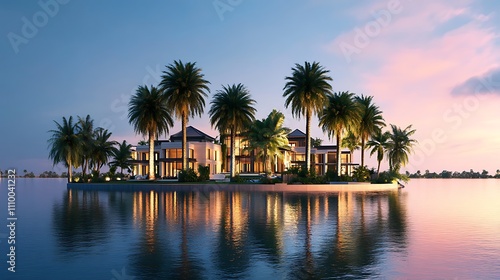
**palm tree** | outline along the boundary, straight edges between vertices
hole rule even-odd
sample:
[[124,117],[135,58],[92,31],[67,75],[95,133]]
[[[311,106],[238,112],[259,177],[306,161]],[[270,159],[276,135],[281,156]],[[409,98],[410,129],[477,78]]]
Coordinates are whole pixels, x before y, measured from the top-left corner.
[[329,82],[333,79],[327,75],[329,71],[325,69],[316,62],[310,63],[305,61],[304,66],[297,64],[292,69],[292,76],[284,78],[287,82],[284,88],[284,92],[283,97],[286,97],[285,104],[286,109],[291,104],[292,115],[298,117],[305,116],[306,120],[306,169],[310,170],[311,152],[311,147],[310,126],[312,114],[314,113],[318,114],[322,109],[327,98],[327,94],[331,93],[332,88]]
[[54,165],[62,162],[68,169],[68,182],[72,182],[72,167],[78,167],[80,158],[81,141],[77,134],[77,124],[72,122],[74,121],[71,115],[68,120],[64,117],[61,125],[57,121],[53,121],[56,125],[56,129],[48,131],[52,134],[48,141],[50,149],[49,154],[49,158],[53,160]]
[[256,118],[254,117],[256,110],[254,107],[255,100],[251,98],[250,93],[242,83],[234,85],[223,86],[222,90],[218,90],[211,101],[211,107],[209,111],[210,121],[211,125],[219,130],[221,135],[224,135],[229,132],[230,136],[230,149],[231,153],[230,168],[231,177],[235,177],[235,154],[234,149],[235,145],[236,133],[240,133],[250,126],[251,122]]
[[376,151],[377,155],[378,166],[377,169],[377,177],[379,176],[380,172],[380,165],[382,160],[383,160],[385,152],[388,147],[388,140],[390,136],[391,135],[387,132],[381,133],[383,132],[379,129],[376,133],[371,136],[371,140],[367,141],[367,146],[371,148],[370,155],[370,156],[374,154]]
[[147,86],[139,86],[135,94],[130,101],[128,111],[129,123],[133,125],[135,132],[149,137],[149,180],[155,180],[154,155],[154,141],[158,135],[169,132],[169,128],[173,126],[173,121],[170,108],[165,101],[165,96],[155,87],[151,86],[149,90]]
[[265,171],[267,174],[271,174],[271,167],[268,165],[274,160],[274,156],[282,157],[283,155],[279,150],[289,146],[287,135],[292,131],[288,128],[283,126],[285,116],[280,112],[276,110],[273,110],[266,119],[261,120],[257,120],[251,125],[249,130],[246,134],[245,140],[249,142],[249,149],[255,151],[259,151],[257,156],[263,160]]
[[208,96],[207,93],[211,91],[208,87],[209,82],[203,78],[204,74],[201,74],[201,69],[195,66],[196,63],[190,63],[184,64],[179,60],[167,66],[167,71],[163,71],[162,80],[160,84],[161,90],[165,97],[168,108],[172,108],[174,113],[177,118],[181,119],[182,125],[182,168],[187,170],[188,166],[187,140],[186,129],[189,116],[193,117],[196,115],[201,116],[204,110],[205,104],[204,98]]
[[99,127],[94,131],[94,140],[92,144],[91,152],[90,165],[92,166],[94,171],[100,174],[100,169],[108,162],[109,158],[112,154],[114,146],[118,142],[114,141],[110,141],[111,133],[106,129]]
[[87,153],[92,149],[92,145],[94,140],[94,120],[88,114],[84,120],[78,116],[78,136],[80,137],[82,145],[82,151],[86,151],[81,154],[82,177],[86,179],[87,168],[89,167],[90,155]]
[[131,166],[130,161],[133,160],[132,155],[132,150],[131,152],[132,145],[127,143],[124,139],[122,143],[117,143],[117,147],[113,147],[112,151],[112,155],[113,161],[110,162],[110,166],[120,167],[121,169],[121,173],[123,176],[123,169],[126,168],[128,169]]
[[366,96],[363,95],[355,97],[355,101],[359,104],[360,108],[360,121],[358,125],[358,134],[360,138],[361,142],[361,167],[365,166],[364,163],[364,156],[365,144],[369,137],[381,129],[385,124],[384,120],[382,116],[382,112],[379,107],[373,104],[373,96]]
[[319,115],[320,125],[325,133],[326,132],[330,139],[334,134],[336,135],[337,151],[337,175],[341,176],[341,147],[344,131],[354,130],[359,122],[360,117],[359,106],[354,100],[354,94],[347,92],[339,92],[341,93],[329,94],[327,103],[323,110]]
[[407,126],[404,130],[396,126],[391,124],[391,129],[389,138],[387,146],[390,170],[398,173],[401,167],[406,165],[408,162],[408,156],[412,151],[413,145],[417,142],[415,139],[411,139],[410,136],[414,134],[417,130],[412,129],[412,125]]
[[352,153],[360,147],[359,139],[353,132],[349,130],[346,136],[342,140],[342,147],[350,149],[349,150],[352,158]]

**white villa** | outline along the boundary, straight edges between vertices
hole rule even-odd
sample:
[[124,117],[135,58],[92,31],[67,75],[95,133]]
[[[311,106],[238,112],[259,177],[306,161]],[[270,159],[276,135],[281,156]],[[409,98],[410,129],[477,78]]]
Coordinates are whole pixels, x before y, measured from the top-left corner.
[[[224,153],[223,146],[215,142],[215,138],[189,125],[187,129],[187,144],[189,148],[188,162],[190,168],[197,170],[199,165],[208,166],[211,175],[224,172],[229,172],[230,152]],[[177,177],[178,172],[182,169],[182,131],[172,135],[169,140],[161,140],[155,141],[155,174],[162,178],[170,178]],[[292,167],[299,167],[305,164],[305,150],[306,134],[297,129],[288,135],[290,147],[281,151],[284,155],[283,160],[276,157],[273,166],[273,171],[279,173],[287,170]],[[264,167],[261,161],[256,158],[254,153],[245,149],[248,145],[241,136],[237,136],[235,148],[236,161],[235,165],[236,173],[259,173],[264,172]],[[322,145],[311,148],[311,165],[315,170],[317,174],[323,175],[329,170],[336,170],[336,145]],[[137,146],[133,152],[133,175],[148,175],[148,171],[149,146]],[[352,163],[352,155],[349,150],[341,150],[342,174],[351,174],[354,168],[360,164]],[[225,146],[229,149],[229,138],[225,137]]]

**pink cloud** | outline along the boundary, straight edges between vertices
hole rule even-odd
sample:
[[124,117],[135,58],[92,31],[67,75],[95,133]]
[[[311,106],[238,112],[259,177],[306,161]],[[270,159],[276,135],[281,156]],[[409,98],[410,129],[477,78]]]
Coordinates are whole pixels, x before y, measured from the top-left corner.
[[[498,67],[500,49],[495,43],[497,31],[487,25],[492,16],[473,13],[471,8],[475,1],[459,1],[411,2],[401,1],[402,13],[394,15],[390,24],[380,30],[379,35],[370,37],[369,43],[354,55],[347,65],[359,78],[356,82],[365,94],[373,95],[383,111],[386,121],[404,127],[412,123],[417,130],[416,138],[421,141],[432,139],[432,133],[437,129],[444,131],[448,139],[443,143],[435,143],[435,148],[423,164],[438,171],[453,166],[458,169],[475,164],[494,170],[496,162],[490,155],[493,145],[499,145],[495,141],[500,135],[493,131],[491,125],[482,124],[493,116],[498,116],[498,109],[490,104],[493,99],[498,102],[497,96],[477,101],[481,109],[469,110],[467,118],[463,117],[456,109],[467,104],[465,98],[450,95],[452,89],[470,78],[484,73],[490,69]],[[352,42],[357,33],[364,28],[366,21],[348,33],[342,34],[326,47],[329,51],[341,56],[345,54],[337,47],[343,42]],[[450,146],[457,143],[467,147],[474,147],[474,152],[468,152]],[[461,24],[451,25],[453,19],[460,19]],[[479,139],[483,140],[482,148],[475,146]],[[371,7],[365,8],[365,15],[375,8]]]

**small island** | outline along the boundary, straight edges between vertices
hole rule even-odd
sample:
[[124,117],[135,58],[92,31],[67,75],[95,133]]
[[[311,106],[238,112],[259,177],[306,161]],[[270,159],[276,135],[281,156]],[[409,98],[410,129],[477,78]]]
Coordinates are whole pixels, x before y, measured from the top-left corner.
[[[210,107],[208,112],[210,125],[218,130],[220,135],[213,137],[188,124],[189,118],[202,115],[207,102],[210,84],[195,63],[184,63],[179,60],[167,65],[159,86],[140,85],[129,102],[128,113],[129,122],[136,133],[148,137],[134,146],[126,142],[110,141],[112,132],[100,127],[95,127],[93,119],[88,115],[84,118],[63,117],[62,122],[54,121],[56,128],[50,131],[49,148],[49,158],[56,164],[61,163],[66,166],[69,186],[81,184],[98,183],[116,186],[136,185],[151,186],[181,184],[187,183],[210,186],[226,184],[224,188],[243,186],[253,189],[267,184],[287,189],[313,190],[315,185],[320,190],[330,188],[371,189],[371,183],[397,185],[398,180],[406,181],[408,177],[399,170],[408,163],[408,156],[417,141],[411,137],[417,131],[410,125],[404,128],[391,124],[385,132],[386,123],[379,108],[374,102],[374,97],[345,91],[333,93],[329,71],[317,62],[297,64],[293,67],[291,75],[286,77],[283,93],[285,107],[290,108],[294,117],[305,119],[305,132],[297,128],[293,130],[284,126],[285,117],[282,112],[274,110],[264,119],[256,119],[256,102],[244,84],[229,84],[216,91],[209,101]],[[311,137],[310,130],[314,115],[318,117],[318,125],[330,139],[335,139],[336,145],[322,145],[323,140]],[[376,170],[365,165],[365,150],[369,150],[370,156],[376,155],[378,164]],[[181,122],[183,130],[170,135],[169,139],[160,139],[159,135],[168,135],[174,124],[174,118]],[[381,172],[380,165],[386,158],[389,163],[389,170]],[[355,149],[361,149],[361,157],[359,162],[352,157]],[[109,166],[109,172],[100,172],[104,166]]]

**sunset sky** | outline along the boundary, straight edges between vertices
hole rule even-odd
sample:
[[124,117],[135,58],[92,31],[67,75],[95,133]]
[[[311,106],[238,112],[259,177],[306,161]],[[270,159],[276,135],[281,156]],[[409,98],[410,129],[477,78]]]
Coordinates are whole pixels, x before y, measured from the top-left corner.
[[[352,1],[303,0],[255,1],[240,0],[190,1],[98,1],[42,0],[38,1],[1,1],[0,6],[0,62],[1,77],[0,168],[26,169],[37,174],[45,170],[64,171],[62,166],[53,167],[48,158],[48,131],[54,128],[54,120],[60,122],[63,117],[92,115],[96,124],[112,131],[114,140],[126,140],[134,144],[143,137],[135,134],[127,119],[127,102],[139,85],[158,85],[164,66],[180,58],[184,62],[196,62],[210,82],[211,91],[205,110],[207,114],[211,97],[223,84],[244,83],[257,103],[257,118],[265,118],[274,107],[286,115],[286,126],[305,130],[305,120],[293,118],[290,110],[284,107],[283,88],[294,64],[317,61],[330,71],[334,91],[348,91],[372,96],[383,112],[386,122],[403,127],[412,124],[417,131],[414,136],[419,142],[405,170],[437,171],[488,170],[491,174],[500,168],[500,24],[500,3],[493,1],[456,0],[418,1]],[[190,119],[189,124],[213,136],[217,135],[206,115]],[[316,116],[312,123],[312,136],[329,140],[319,127]],[[171,133],[179,132],[181,124],[178,120]],[[369,159],[369,167],[376,167],[376,159]]]

